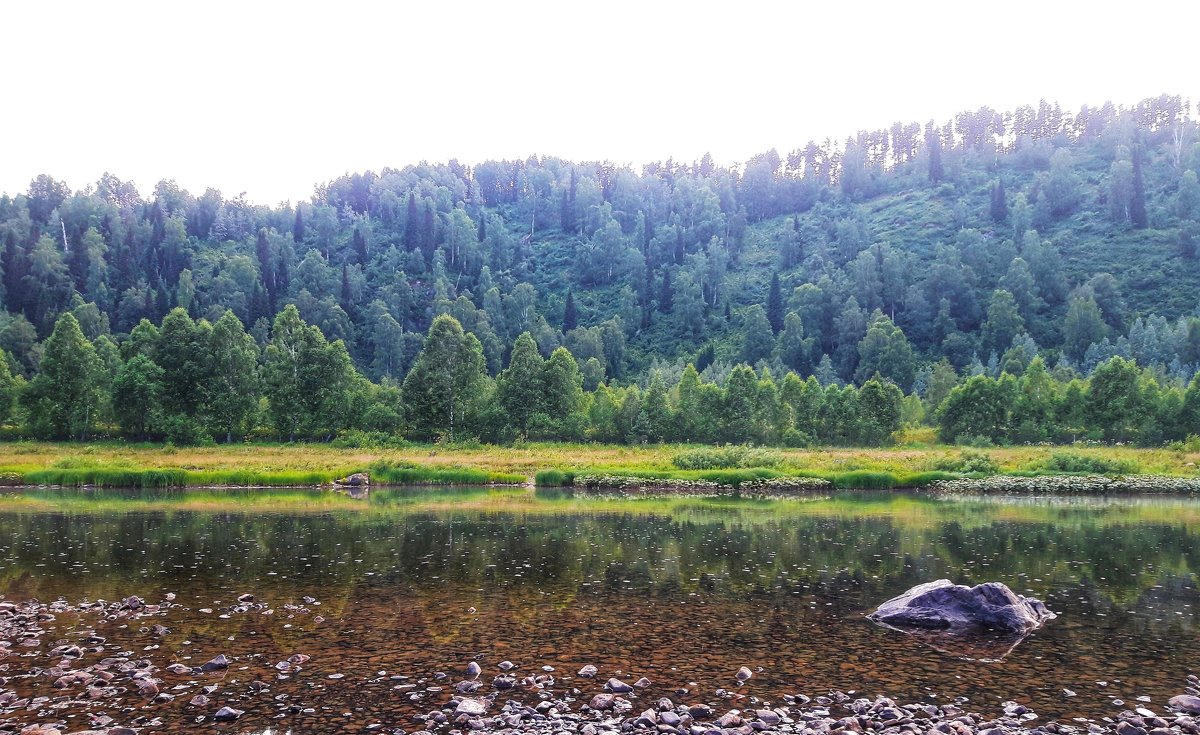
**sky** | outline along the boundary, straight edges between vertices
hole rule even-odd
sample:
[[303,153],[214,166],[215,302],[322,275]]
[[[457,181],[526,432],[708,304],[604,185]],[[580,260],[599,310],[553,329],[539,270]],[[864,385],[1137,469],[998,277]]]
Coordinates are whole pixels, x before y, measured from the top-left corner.
[[308,200],[317,184],[350,172],[456,158],[463,163],[536,155],[637,164],[669,158],[692,161],[709,152],[720,164],[733,164],[774,147],[783,154],[808,142],[907,121],[947,120],[956,112],[986,105],[1002,111],[1048,98],[1071,110],[1108,100],[1125,105],[1167,92],[1198,101],[1193,51],[1200,8],[1188,2],[1140,7],[1116,2],[731,2],[581,1],[537,2],[225,2],[60,2],[10,2],[0,49],[6,104],[0,110],[0,193],[24,192],[35,175],[47,173],[79,190],[109,171],[149,194],[158,180],[173,179],[197,195],[210,187],[263,204]]

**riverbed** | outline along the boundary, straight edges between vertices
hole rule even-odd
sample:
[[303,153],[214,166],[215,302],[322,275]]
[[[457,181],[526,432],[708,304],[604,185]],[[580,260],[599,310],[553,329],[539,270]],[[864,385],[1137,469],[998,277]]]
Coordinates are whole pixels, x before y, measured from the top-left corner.
[[[661,696],[725,709],[783,702],[784,695],[889,696],[904,702],[959,703],[995,715],[1012,700],[1048,719],[1100,718],[1137,706],[1162,709],[1200,659],[1196,571],[1200,563],[1200,501],[1187,498],[945,498],[903,493],[853,493],[780,500],[679,498],[605,499],[518,489],[387,489],[355,499],[322,491],[19,491],[0,498],[0,590],[6,601],[119,600],[134,596],[162,607],[143,620],[69,612],[47,622],[39,645],[16,648],[2,660],[10,688],[27,697],[56,697],[51,678],[27,673],[58,661],[51,648],[91,632],[105,639],[82,663],[124,653],[161,671],[174,662],[190,669],[223,654],[231,664],[218,672],[159,673],[170,701],[141,701],[130,711],[98,701],[64,703],[43,716],[85,725],[97,711],[122,724],[141,716],[157,732],[208,732],[218,706],[243,710],[232,731],[415,731],[451,696],[472,661],[481,667],[479,696],[495,691],[495,677],[513,681],[497,698],[534,701],[548,688],[588,699],[610,678],[649,682],[634,695],[651,703]],[[864,619],[874,606],[916,584],[941,578],[971,584],[994,579],[1043,600],[1059,617],[1019,642],[944,644],[881,628]],[[216,685],[205,706],[189,704],[202,687]],[[33,722],[44,715],[8,714],[8,721]],[[586,664],[598,668],[594,680],[577,675]],[[734,676],[742,666],[754,673],[744,684]],[[548,675],[555,681],[539,690],[533,677]],[[299,653],[304,665],[278,666]]]

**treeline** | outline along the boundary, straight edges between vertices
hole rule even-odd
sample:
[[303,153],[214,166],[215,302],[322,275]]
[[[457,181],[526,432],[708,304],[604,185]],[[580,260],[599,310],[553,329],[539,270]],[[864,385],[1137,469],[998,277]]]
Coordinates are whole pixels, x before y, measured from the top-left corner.
[[[275,317],[266,342],[260,345],[231,311],[212,323],[175,308],[157,326],[144,319],[119,343],[105,336],[89,341],[74,314],[62,314],[45,343],[39,369],[29,382],[9,370],[10,359],[0,360],[0,416],[16,435],[79,440],[107,436],[191,443],[248,439],[323,440],[358,436],[376,441],[415,440],[483,441],[556,440],[632,443],[671,441],[805,446],[813,444],[885,445],[905,426],[935,425],[943,440],[970,443],[1017,443],[1090,439],[1156,444],[1200,433],[1200,378],[1184,387],[1160,383],[1154,373],[1118,356],[1105,361],[1086,379],[1061,366],[1049,371],[1039,356],[1012,373],[961,375],[945,359],[913,380],[918,388],[908,394],[877,372],[856,385],[749,367],[656,369],[645,385],[604,383],[598,373],[588,376],[568,349],[559,346],[546,358],[529,332],[515,339],[507,365],[493,378],[489,374],[480,340],[450,315],[436,317],[402,381],[372,382],[355,369],[342,340],[329,341],[290,304]],[[886,331],[888,320],[880,314],[876,326]],[[864,339],[864,353],[876,347]]]
[[[143,319],[159,324],[175,307],[215,325],[230,310],[261,346],[270,340],[274,317],[288,304],[332,341],[340,340],[358,372],[379,384],[408,375],[435,316],[449,314],[479,339],[489,375],[499,374],[518,335],[529,332],[544,358],[566,346],[587,373],[607,382],[643,379],[658,363],[735,364],[861,384],[879,369],[858,350],[880,311],[903,334],[915,357],[915,367],[879,371],[910,393],[919,370],[945,358],[960,372],[998,369],[1037,356],[1085,375],[1113,356],[1124,356],[1186,384],[1200,365],[1200,329],[1193,323],[1200,281],[1194,258],[1200,237],[1200,151],[1192,102],[1166,95],[1127,108],[1110,104],[1069,112],[1050,102],[1006,112],[983,108],[942,122],[902,123],[835,141],[811,142],[783,155],[770,150],[738,166],[664,161],[640,168],[541,157],[464,166],[456,161],[350,174],[318,187],[310,202],[268,208],[210,190],[195,195],[165,180],[144,197],[132,183],[109,174],[80,192],[42,175],[22,194],[0,196],[0,344],[25,378],[36,373],[45,339],[62,313],[73,313],[88,340],[125,339]],[[785,333],[789,349],[774,349]]]

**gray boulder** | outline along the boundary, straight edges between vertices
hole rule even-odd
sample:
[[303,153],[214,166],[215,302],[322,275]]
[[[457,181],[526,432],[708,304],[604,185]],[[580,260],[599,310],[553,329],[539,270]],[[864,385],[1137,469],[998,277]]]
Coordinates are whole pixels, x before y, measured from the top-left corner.
[[336,485],[355,487],[369,485],[369,474],[364,472],[358,472],[341,479],[335,481]]
[[943,579],[917,586],[879,606],[877,610],[867,617],[873,621],[890,627],[947,630],[987,629],[1017,633],[1029,632],[1057,616],[1038,600],[1018,595],[1001,582],[991,582],[969,587]]

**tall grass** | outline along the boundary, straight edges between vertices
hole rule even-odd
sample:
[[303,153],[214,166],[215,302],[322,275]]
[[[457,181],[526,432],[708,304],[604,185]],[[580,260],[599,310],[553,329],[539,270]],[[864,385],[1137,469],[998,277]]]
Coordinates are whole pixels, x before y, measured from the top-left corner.
[[380,462],[370,466],[371,484],[416,485],[511,485],[526,483],[526,479],[523,475],[462,468],[437,468],[394,465]]

